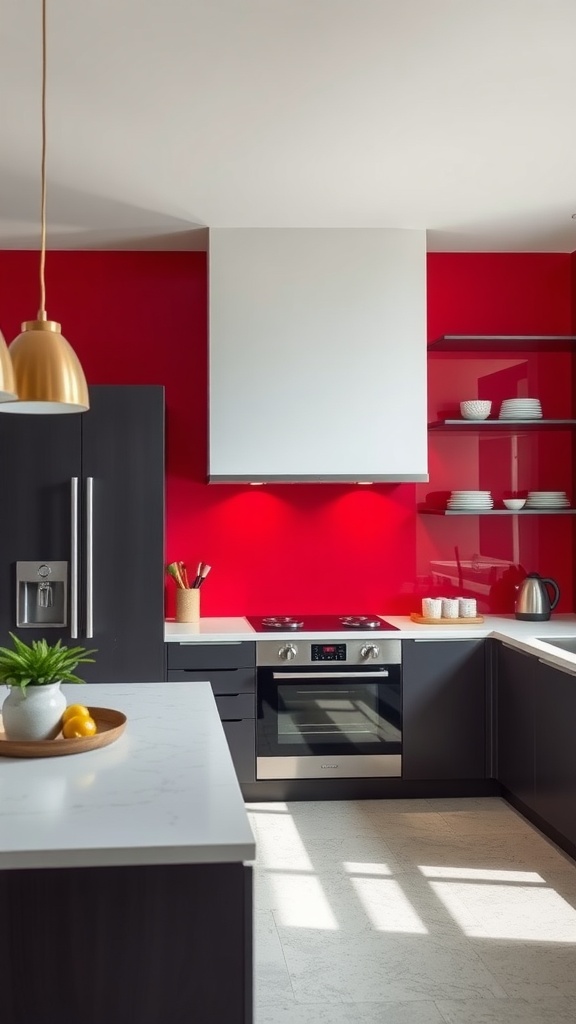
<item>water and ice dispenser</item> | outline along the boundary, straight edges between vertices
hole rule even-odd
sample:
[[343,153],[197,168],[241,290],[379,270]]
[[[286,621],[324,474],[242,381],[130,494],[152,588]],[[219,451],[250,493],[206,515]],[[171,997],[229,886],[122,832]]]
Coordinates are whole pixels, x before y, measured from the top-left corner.
[[18,628],[68,627],[68,561],[41,562],[33,561],[17,561],[16,566],[16,623]]

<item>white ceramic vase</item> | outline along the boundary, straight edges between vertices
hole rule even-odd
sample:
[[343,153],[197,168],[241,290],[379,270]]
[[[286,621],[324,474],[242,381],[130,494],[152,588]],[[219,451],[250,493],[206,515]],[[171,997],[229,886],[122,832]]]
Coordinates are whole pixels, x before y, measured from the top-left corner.
[[60,688],[60,681],[51,684],[39,685],[28,684],[23,690],[17,686],[11,686],[2,706],[2,717],[6,738],[12,741],[29,741],[53,739],[60,730],[62,715],[67,705],[67,701]]

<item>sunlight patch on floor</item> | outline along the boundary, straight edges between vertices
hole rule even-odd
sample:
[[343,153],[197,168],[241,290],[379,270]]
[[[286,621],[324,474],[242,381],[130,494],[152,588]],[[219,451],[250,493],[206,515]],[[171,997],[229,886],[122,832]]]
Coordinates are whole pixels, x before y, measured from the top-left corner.
[[287,804],[282,802],[278,802],[274,803],[246,803],[245,806],[247,811],[253,813],[262,815],[285,814],[289,813]]
[[418,915],[398,882],[389,878],[377,878],[357,877],[351,879],[355,891],[367,917],[375,930],[379,931],[409,934],[428,934],[428,930]]
[[294,821],[290,815],[282,815],[274,819],[274,830],[270,832],[265,830],[257,832],[258,857],[259,863],[264,869],[282,869],[306,871],[313,871],[313,866],[305,846]]
[[576,943],[576,910],[561,896],[550,887],[519,885],[466,883],[454,881],[430,881],[430,886],[467,937],[477,937],[553,943]]
[[424,876],[432,878],[458,879],[515,882],[546,884],[544,878],[536,872],[527,871],[488,869],[477,869],[466,867],[428,866],[419,866],[419,869]]
[[288,927],[335,931],[339,926],[318,877],[314,875],[292,875],[286,872],[270,874],[268,878],[275,897],[276,914],[280,925]]
[[347,873],[355,875],[371,875],[369,876],[380,875],[389,876],[393,873],[387,864],[379,863],[351,862],[343,862],[344,869]]

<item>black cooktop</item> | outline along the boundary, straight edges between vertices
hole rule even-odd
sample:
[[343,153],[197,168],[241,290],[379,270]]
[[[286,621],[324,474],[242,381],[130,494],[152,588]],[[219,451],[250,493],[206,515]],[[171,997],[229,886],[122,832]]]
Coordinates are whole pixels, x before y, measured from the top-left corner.
[[319,635],[327,632],[384,631],[395,631],[396,627],[375,615],[305,615],[299,616],[271,616],[259,617],[247,616],[248,622],[259,632],[303,632],[314,633]]

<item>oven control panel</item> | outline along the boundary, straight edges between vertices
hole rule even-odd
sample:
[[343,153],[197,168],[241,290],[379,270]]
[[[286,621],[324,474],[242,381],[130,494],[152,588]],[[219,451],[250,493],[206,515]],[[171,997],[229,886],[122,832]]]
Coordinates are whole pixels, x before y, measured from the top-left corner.
[[323,662],[346,661],[346,643],[332,643],[330,644],[311,644],[311,662]]
[[341,640],[337,637],[319,636],[304,639],[301,636],[283,640],[258,640],[256,644],[256,663],[258,668],[271,667],[288,663],[291,669],[314,665],[317,672],[327,663],[334,663],[334,668],[363,667],[366,671],[374,669],[378,666],[401,664],[401,641],[397,639],[390,639],[379,636],[376,644],[372,636],[361,639],[357,637]]

